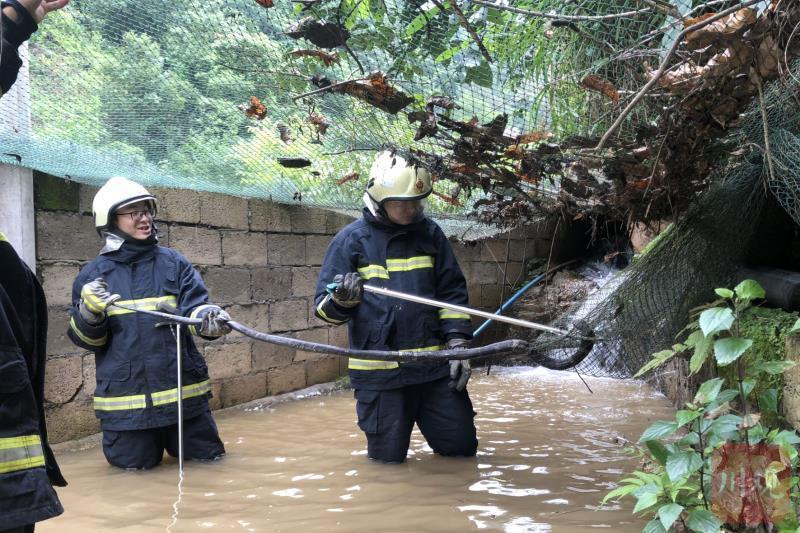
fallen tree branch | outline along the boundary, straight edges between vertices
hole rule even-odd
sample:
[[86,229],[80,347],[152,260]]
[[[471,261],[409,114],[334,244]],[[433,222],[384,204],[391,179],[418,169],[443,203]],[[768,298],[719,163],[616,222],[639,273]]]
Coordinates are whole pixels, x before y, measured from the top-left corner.
[[533,11],[509,6],[496,4],[485,0],[473,0],[474,4],[500,10],[507,11],[528,16],[558,20],[569,21],[591,21],[612,19],[630,17],[638,14],[649,13],[653,12],[650,8],[646,8],[638,10],[604,15],[566,15]]
[[[470,35],[478,47],[481,53],[488,63],[492,63],[493,61],[482,41],[461,10],[458,6],[455,0],[448,0],[448,2],[453,9],[462,26]],[[444,12],[445,8],[439,0],[431,0],[434,5],[439,8],[440,11]]]
[[663,59],[657,71],[652,75],[650,80],[641,88],[615,121],[605,133],[594,150],[599,150],[603,148],[612,134],[616,131],[627,116],[642,99],[652,86],[656,84],[667,69],[667,65],[685,36],[690,33],[708,25],[720,19],[745,7],[756,4],[763,0],[749,0],[743,3],[724,10],[702,21],[685,28],[675,39],[672,45]]
[[360,78],[356,79],[352,79],[339,82],[331,84],[321,88],[298,95],[293,97],[293,101],[297,101],[298,99],[328,91],[338,87],[355,82],[364,81],[368,81],[370,78]]

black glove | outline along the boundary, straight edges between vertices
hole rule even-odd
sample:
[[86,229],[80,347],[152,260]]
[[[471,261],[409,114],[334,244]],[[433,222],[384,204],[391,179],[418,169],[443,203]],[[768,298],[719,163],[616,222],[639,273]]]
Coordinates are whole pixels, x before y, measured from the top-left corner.
[[336,285],[331,294],[334,302],[341,307],[350,308],[357,306],[361,302],[363,293],[363,281],[357,272],[351,272],[343,275],[339,274],[334,277],[333,282]]
[[[463,391],[466,387],[468,381],[471,375],[471,368],[469,360],[453,360],[449,362],[450,364],[450,379],[449,386],[457,391]],[[467,349],[469,341],[462,338],[452,338],[447,343],[447,349]]]
[[199,334],[208,337],[219,337],[231,332],[231,329],[226,322],[231,319],[230,315],[219,307],[215,306],[208,309],[202,316],[202,324],[200,325]]

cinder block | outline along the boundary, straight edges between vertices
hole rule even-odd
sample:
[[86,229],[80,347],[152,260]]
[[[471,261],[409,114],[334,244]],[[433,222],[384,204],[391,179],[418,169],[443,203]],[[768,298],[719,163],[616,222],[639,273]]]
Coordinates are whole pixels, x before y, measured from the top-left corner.
[[172,226],[170,230],[170,247],[175,249],[181,253],[190,261],[195,264],[218,265],[222,263],[221,240],[219,231],[204,228],[181,226]]
[[469,282],[469,279],[467,287],[469,303],[472,306],[481,307],[481,285]]
[[200,210],[200,223],[214,227],[227,228],[232,228],[246,230],[249,228],[249,208],[247,199],[238,197],[208,192],[199,192]]
[[248,374],[251,370],[251,343],[247,341],[220,344],[207,344],[204,349],[205,358],[209,371],[209,375],[211,379],[221,379]]
[[306,249],[305,236],[301,236],[288,234],[269,234],[267,247],[268,249],[268,263],[271,265],[306,265],[306,260],[305,255]]
[[48,358],[45,373],[45,385],[44,392],[46,401],[51,403],[62,404],[69,402],[79,390],[83,384],[82,365],[82,357],[79,355],[53,358]]
[[92,206],[94,197],[99,189],[99,187],[86,184],[79,184],[79,212],[83,214],[92,214]]
[[291,347],[287,346],[273,344],[257,341],[253,341],[252,346],[252,369],[258,371],[288,365],[292,363],[295,353],[295,349]]
[[521,240],[512,240],[509,252],[509,261],[524,261],[528,256],[532,256],[534,251],[534,241],[526,239]]
[[289,206],[289,210],[291,221],[291,230],[293,233],[306,234],[312,233],[325,234],[327,226],[327,212],[321,209],[311,208],[303,206]]
[[476,261],[480,260],[481,247],[480,244],[474,243],[456,243],[451,240],[451,245],[455,256],[458,262],[463,266],[464,263]]
[[328,340],[328,344],[343,348],[349,348],[349,339],[348,326],[346,325],[329,327],[328,332],[329,335]]
[[220,380],[210,382],[212,396],[209,400],[209,406],[211,410],[217,410],[222,408],[221,393],[222,381]]
[[289,211],[287,207],[276,204],[270,201],[258,199],[249,199],[250,219],[250,231],[261,231],[280,232],[287,233],[291,232],[291,219]]
[[511,245],[504,239],[502,240],[487,240],[482,242],[480,258],[483,261],[494,261],[502,263],[508,258],[508,251],[507,247]]
[[222,231],[222,243],[223,263],[226,265],[242,265],[262,267],[267,266],[267,243],[266,234],[262,233],[232,232]]
[[200,222],[200,207],[199,194],[195,191],[171,188],[152,189],[150,192],[156,196],[159,210],[158,219],[172,222],[192,224],[196,224]]
[[481,307],[495,309],[499,308],[502,303],[501,296],[502,289],[500,285],[483,285],[481,288]]
[[267,391],[268,395],[275,395],[300,389],[306,387],[306,376],[305,363],[299,362],[285,366],[271,369],[267,371]]
[[472,271],[471,282],[477,284],[495,284],[502,280],[502,274],[496,263],[492,262],[476,262],[472,264]]
[[[269,331],[268,304],[262,303],[252,303],[254,304],[237,305],[233,305],[226,309],[234,321],[241,323],[250,328],[265,332]],[[232,341],[240,339],[243,335],[237,332],[232,332],[226,336],[226,340]]]
[[94,413],[93,405],[89,398],[85,400],[70,402],[62,405],[52,404],[45,407],[49,443],[54,444],[87,436],[100,431],[100,424]]
[[294,267],[292,270],[292,296],[296,297],[309,296],[313,296],[315,293],[315,289],[319,274],[320,268],[304,267]]
[[306,264],[311,265],[322,265],[326,252],[330,244],[332,237],[328,235],[308,235],[306,238]]
[[[328,344],[328,328],[324,327],[320,328],[310,329],[297,332],[296,337],[300,340],[322,344]],[[295,355],[294,362],[318,359],[326,356],[323,354],[307,351],[298,350]]]
[[96,387],[96,372],[95,355],[91,352],[84,352],[82,355],[82,367],[83,387],[80,391],[76,399],[84,399],[93,395]]
[[292,279],[291,267],[269,267],[265,269],[256,269],[252,271],[252,278],[253,300],[259,302],[282,299],[291,297]]
[[269,324],[271,332],[294,330],[305,330],[308,326],[308,304],[307,300],[302,298],[277,301],[269,304]]
[[79,267],[75,264],[66,264],[62,263],[50,264],[40,263],[39,267],[42,283],[47,301],[49,305],[54,305],[71,306],[71,297],[72,285],[79,272]]
[[69,307],[59,306],[48,306],[48,313],[47,352],[50,355],[75,354],[85,351],[77,346],[67,337],[67,330],[69,326]]
[[211,267],[206,270],[203,276],[204,281],[209,291],[211,300],[215,303],[250,303],[252,298],[251,289],[251,270],[243,268],[227,268]]
[[533,257],[545,259],[549,257],[551,252],[554,248],[551,239],[538,239],[534,241],[533,253]]
[[516,287],[525,281],[524,276],[524,268],[523,263],[517,262],[509,262],[503,266],[505,269],[505,281],[507,286]]
[[79,208],[80,188],[78,183],[67,180],[34,170],[33,172],[34,190],[34,201],[35,209],[40,210],[58,210],[78,212]]
[[221,407],[228,407],[248,402],[255,399],[262,398],[267,395],[267,376],[265,372],[261,372],[255,374],[233,378],[222,381],[220,391],[220,401]]
[[319,359],[311,360],[306,363],[307,386],[334,381],[342,375],[340,368],[340,363],[339,359],[345,359],[334,356],[328,356]]
[[36,211],[36,247],[38,260],[73,260],[88,261],[96,257],[102,246],[102,242],[96,231],[92,217],[71,213]]
[[326,233],[333,235],[337,233],[347,225],[355,220],[353,217],[334,212],[328,211],[327,214],[326,229]]

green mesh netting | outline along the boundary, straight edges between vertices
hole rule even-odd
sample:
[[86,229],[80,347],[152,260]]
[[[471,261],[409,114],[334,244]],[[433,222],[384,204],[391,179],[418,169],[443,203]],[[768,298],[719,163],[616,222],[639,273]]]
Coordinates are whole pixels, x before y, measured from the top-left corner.
[[[66,9],[50,15],[30,42],[30,122],[15,105],[3,105],[0,160],[95,185],[114,175],[126,175],[149,185],[190,188],[330,208],[357,209],[374,152],[383,147],[415,149],[447,157],[449,150],[430,138],[413,141],[418,125],[409,123],[408,114],[424,109],[428,97],[449,95],[457,107],[439,112],[454,120],[489,122],[497,116],[508,115],[504,129],[511,134],[545,130],[555,135],[596,133],[608,124],[611,107],[606,96],[581,89],[580,80],[589,73],[613,80],[620,92],[636,90],[639,58],[624,57],[623,50],[639,47],[656,56],[659,42],[670,38],[663,13],[630,0],[603,0],[563,6],[557,2],[519,2],[517,6],[545,11],[557,7],[564,16],[598,15],[602,18],[570,28],[546,18],[533,18],[468,2],[458,3],[467,23],[446,2],[355,0],[312,2],[268,1],[176,0],[73,0]],[[376,70],[386,74],[395,96],[377,107],[357,97],[332,91],[296,98],[327,83],[363,79]],[[445,197],[431,197],[428,209],[438,218],[463,219],[483,193],[480,189],[451,202],[454,185],[442,180],[435,188]],[[291,38],[286,31],[306,16],[316,21],[297,30],[307,37]],[[245,115],[253,96],[266,108],[263,118]],[[648,106],[641,106],[634,117],[647,118]],[[623,19],[601,17],[633,11]],[[284,158],[292,165],[310,163],[303,168],[286,168]],[[529,184],[526,189],[555,187]],[[17,90],[29,90],[22,79]]]

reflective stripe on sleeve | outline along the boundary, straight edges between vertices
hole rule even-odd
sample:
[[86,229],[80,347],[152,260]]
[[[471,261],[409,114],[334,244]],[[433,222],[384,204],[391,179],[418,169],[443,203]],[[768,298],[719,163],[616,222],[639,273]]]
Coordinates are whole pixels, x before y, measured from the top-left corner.
[[146,406],[145,395],[143,394],[136,395],[115,397],[94,397],[94,409],[101,411],[115,411],[137,409],[144,409]]
[[439,309],[438,314],[440,320],[449,319],[465,319],[469,320],[471,315],[450,310],[451,309]]
[[73,332],[85,343],[91,346],[103,346],[107,341],[107,335],[103,335],[102,337],[98,338],[93,338],[89,337],[82,332],[78,327],[73,316],[70,321],[70,327]]
[[[174,307],[178,304],[175,295],[166,295],[166,296],[143,298],[128,300],[122,300],[115,302],[115,303],[138,310],[145,310],[154,311],[158,310],[159,304],[164,303],[168,304]],[[125,314],[134,313],[135,311],[131,309],[124,309],[111,307],[107,311],[108,316],[122,315]]]
[[45,466],[45,461],[41,441],[39,435],[27,435],[27,436],[4,438],[0,438],[0,473],[5,473]]

